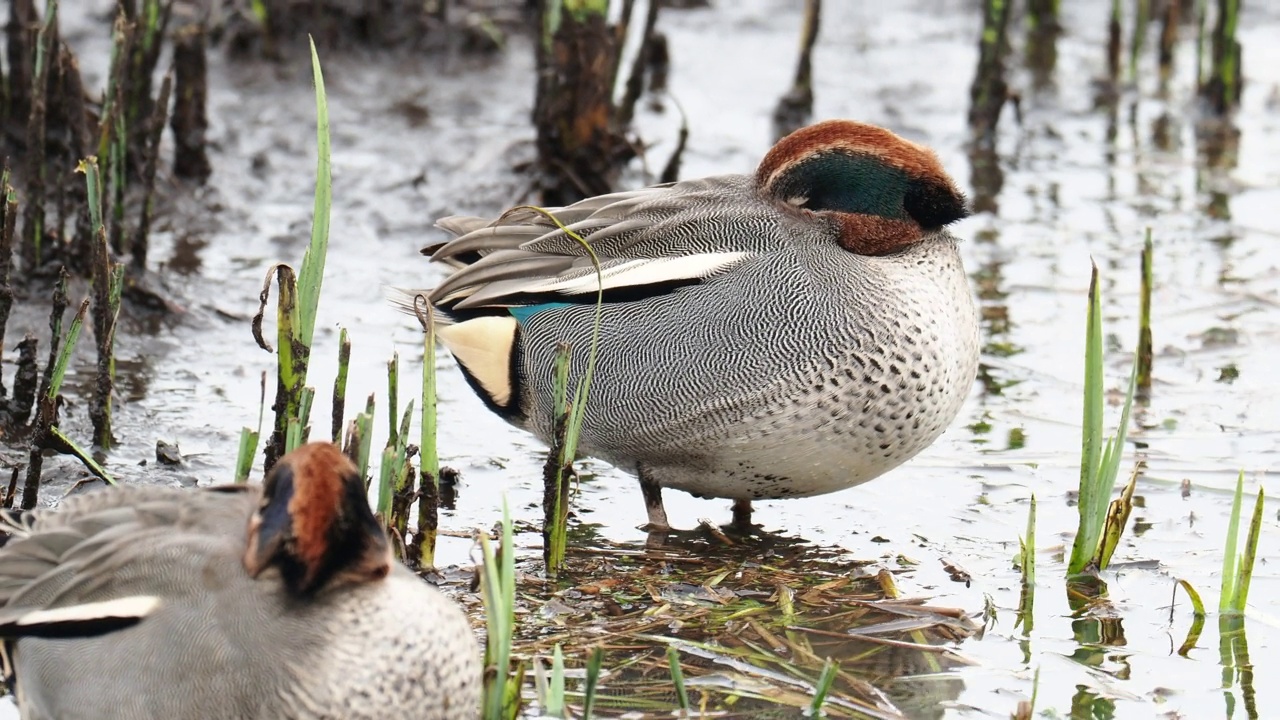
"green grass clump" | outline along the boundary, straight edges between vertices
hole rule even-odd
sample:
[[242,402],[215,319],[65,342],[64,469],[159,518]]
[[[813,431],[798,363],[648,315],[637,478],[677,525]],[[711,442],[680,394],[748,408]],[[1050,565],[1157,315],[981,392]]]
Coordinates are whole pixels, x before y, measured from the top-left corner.
[[1265,494],[1260,487],[1256,500],[1243,553],[1237,557],[1236,552],[1243,497],[1243,470],[1238,476],[1226,540],[1222,573],[1222,583],[1218,613],[1225,615],[1244,615],[1262,524]]
[[583,247],[592,264],[597,278],[597,295],[586,368],[578,385],[571,394],[568,385],[572,348],[564,344],[557,348],[554,376],[554,438],[544,470],[544,561],[548,575],[554,577],[564,562],[567,540],[569,482],[573,474],[572,462],[576,459],[585,409],[596,364],[603,310],[603,280],[599,259],[587,241],[546,210],[531,206],[523,206],[515,209],[536,212],[551,220],[563,232]]
[[329,124],[323,75],[313,39],[310,46],[317,108],[317,165],[312,234],[297,275],[288,265],[276,265],[269,272],[261,296],[261,306],[254,320],[254,335],[263,349],[272,350],[262,337],[261,326],[272,277],[276,278],[278,290],[277,313],[277,388],[273,434],[266,450],[266,470],[294,444],[306,441],[309,431],[310,400],[314,395],[314,389],[305,387],[327,252],[332,197],[331,182]]
[[1137,477],[1132,478],[1124,496],[1112,503],[1111,498],[1122,455],[1136,383],[1136,364],[1131,375],[1116,437],[1103,440],[1103,411],[1105,400],[1101,306],[1096,264],[1092,269],[1088,303],[1083,424],[1082,429],[1082,455],[1078,505],[1079,525],[1067,569],[1069,575],[1105,569],[1117,544],[1132,505],[1132,489]]

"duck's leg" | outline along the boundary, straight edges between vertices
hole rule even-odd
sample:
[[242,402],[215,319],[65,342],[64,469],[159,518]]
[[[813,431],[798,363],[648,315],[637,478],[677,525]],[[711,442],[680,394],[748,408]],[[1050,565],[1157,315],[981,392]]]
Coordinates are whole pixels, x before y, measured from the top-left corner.
[[644,465],[637,465],[637,471],[643,497],[645,502],[648,519],[648,523],[641,528],[653,535],[672,532],[662,500],[661,487],[656,480],[650,477]]
[[751,522],[752,512],[751,499],[735,499],[732,508],[732,520],[729,528],[735,532],[745,536],[753,533],[755,529]]

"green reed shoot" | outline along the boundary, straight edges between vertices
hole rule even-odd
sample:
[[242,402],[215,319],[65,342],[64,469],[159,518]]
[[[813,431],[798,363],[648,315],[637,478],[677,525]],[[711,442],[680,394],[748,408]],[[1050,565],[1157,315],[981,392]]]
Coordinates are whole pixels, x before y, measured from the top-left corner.
[[[277,309],[277,395],[275,425],[266,463],[269,467],[284,452],[290,437],[303,437],[309,420],[304,403],[306,379],[327,251],[332,198],[330,160],[329,122],[323,76],[313,38],[310,47],[315,89],[317,117],[317,165],[312,234],[297,277],[288,265],[276,265],[269,273],[261,297],[262,305],[254,321],[255,336],[264,349],[272,350],[261,338],[261,322],[272,276],[276,276],[279,295]],[[291,420],[298,426],[298,430],[290,431]]]
[[413,401],[410,401],[404,412],[400,426],[396,430],[384,449],[380,473],[378,511],[389,527],[393,527],[402,539],[405,535],[408,517],[407,512],[402,518],[393,513],[394,499],[405,491],[405,486],[408,480],[410,467],[408,463],[407,450],[408,431],[413,413]]
[[1153,248],[1151,227],[1147,227],[1141,259],[1140,313],[1137,380],[1138,390],[1143,396],[1149,395],[1151,389],[1153,364],[1153,338],[1151,328],[1151,303],[1153,284]]
[[285,452],[289,452],[306,443],[309,435],[309,416],[315,393],[314,388],[306,386],[301,389],[297,416],[288,418],[287,422],[285,440]]
[[568,489],[567,484],[572,473],[572,464],[576,457],[591,382],[596,366],[603,309],[603,280],[599,259],[587,240],[564,224],[550,212],[538,207],[525,206],[516,209],[526,209],[542,214],[582,247],[592,263],[597,279],[597,295],[586,368],[576,389],[570,395],[568,384],[571,348],[562,345],[557,351],[555,370],[555,435],[544,470],[544,561],[548,575],[555,576],[563,563],[567,545]]
[[428,478],[438,486],[439,476],[439,460],[437,439],[438,420],[437,383],[435,368],[436,340],[434,320],[428,311],[424,325],[424,335],[420,423],[420,450],[421,472],[424,483]]
[[394,446],[386,446],[382,453],[378,486],[378,495],[375,512],[380,519],[385,527],[389,521],[392,507],[392,489],[394,482],[393,476],[399,473],[399,467],[397,461],[399,457]]
[[828,657],[824,663],[823,669],[815,689],[815,693],[810,706],[810,716],[815,717],[824,717],[825,713],[823,709],[828,695],[839,670],[839,666]]
[[553,412],[556,419],[555,441],[549,451],[547,467],[544,472],[544,561],[548,574],[554,576],[563,563],[567,548],[568,480],[565,468],[566,460],[572,462],[573,457],[565,452],[572,414],[568,402],[568,384],[571,348],[561,343],[556,351],[553,375]]
[[415,544],[418,548],[417,563],[423,567],[434,567],[434,553],[437,541],[440,467],[437,441],[438,419],[435,358],[436,354],[436,341],[434,319],[429,309],[424,312],[418,312],[418,299],[415,297],[415,311],[423,328],[423,355],[420,420],[419,471],[420,490],[417,527],[415,534]]
[[600,645],[592,648],[587,660],[584,693],[584,702],[582,716],[583,720],[590,720],[593,714],[603,661],[604,652]]
[[86,298],[82,303],[79,309],[71,321],[66,332],[50,378],[47,394],[48,401],[55,401],[60,391],[72,355],[80,335],[84,320],[89,308],[89,302]]
[[482,717],[486,720],[512,720],[519,712],[520,690],[523,680],[523,667],[517,662],[513,673],[512,647],[514,639],[516,586],[515,579],[515,551],[511,518],[508,506],[504,497],[502,515],[500,556],[493,546],[487,533],[479,533],[483,562],[481,577],[482,598],[485,609],[487,635],[486,640],[483,706]]
[[413,415],[414,404],[412,399],[407,405],[398,425],[396,424],[398,412],[399,353],[395,351],[388,363],[389,425],[388,440],[384,450],[378,489],[378,509],[385,525],[400,542],[396,545],[398,555],[407,555],[408,548],[404,540],[408,535],[408,523],[414,488],[409,486],[412,473],[409,450],[409,432]]
[[1236,551],[1243,497],[1243,470],[1238,476],[1233,502],[1224,554],[1219,612],[1224,615],[1244,615],[1261,531],[1265,496],[1264,491],[1260,488],[1256,500],[1243,553],[1237,558]]
[[676,691],[680,709],[687,715],[691,710],[678,651],[674,645],[667,645],[667,656],[673,685]]
[[[90,304],[86,298],[69,324],[51,374],[45,402],[55,406],[68,367],[83,326]],[[113,477],[87,452],[55,425],[49,425],[48,430],[51,435],[64,443],[70,450],[93,474],[111,485],[117,484]]]
[[338,363],[338,369],[334,384],[332,399],[332,419],[331,436],[333,444],[340,443],[345,409],[345,400],[351,353],[351,344],[346,327],[340,329]]
[[371,452],[372,436],[372,426],[375,415],[375,396],[371,393],[367,401],[365,412],[358,414],[355,422],[355,426],[358,436],[358,441],[356,455],[356,464],[362,476],[368,479],[368,463]]
[[557,643],[554,648],[552,657],[550,678],[548,678],[541,660],[535,666],[535,684],[542,717],[564,718],[566,713],[565,694],[565,669],[563,653],[561,645]]
[[315,91],[317,111],[317,163],[312,234],[310,243],[304,255],[299,275],[300,319],[299,337],[304,346],[311,347],[323,279],[329,236],[332,199],[330,153],[330,127],[323,76],[313,37],[309,38],[315,84]]
[[398,390],[399,362],[399,354],[397,350],[388,362],[387,369],[388,391],[388,446],[395,445],[397,441]]
[[1115,528],[1115,523],[1126,521],[1129,511],[1118,506],[1112,509],[1110,501],[1122,456],[1136,382],[1136,363],[1132,373],[1116,436],[1103,441],[1103,413],[1105,401],[1101,304],[1097,269],[1095,264],[1092,268],[1088,302],[1085,368],[1084,406],[1082,429],[1082,455],[1078,506],[1079,524],[1067,569],[1069,575],[1105,569],[1124,525]]
[[246,483],[251,470],[253,458],[256,454],[260,438],[265,407],[266,379],[266,372],[264,371],[261,378],[260,402],[257,429],[252,429],[246,426],[242,428],[238,451],[234,483]]
[[1015,627],[1021,626],[1024,636],[1029,636],[1034,626],[1034,609],[1036,558],[1036,543],[1035,538],[1037,503],[1034,493],[1030,497],[1029,509],[1025,534],[1020,540],[1020,551],[1019,560],[1021,575],[1021,588],[1018,613]]
[[87,198],[94,241],[93,282],[95,301],[95,322],[98,356],[95,395],[90,411],[96,443],[105,450],[111,447],[111,398],[115,372],[114,351],[114,335],[123,287],[123,265],[111,262],[102,212],[102,189],[97,157],[91,156],[78,163],[77,170],[85,175]]

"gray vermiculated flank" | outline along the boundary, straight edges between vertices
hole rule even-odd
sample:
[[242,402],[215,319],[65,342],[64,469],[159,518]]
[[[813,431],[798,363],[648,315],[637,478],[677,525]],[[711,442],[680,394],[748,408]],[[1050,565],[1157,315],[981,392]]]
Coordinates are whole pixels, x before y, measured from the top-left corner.
[[[454,604],[397,563],[385,580],[330,588],[303,602],[286,595],[274,568],[251,580],[241,565],[247,519],[259,501],[258,491],[231,493],[152,487],[124,487],[68,499],[58,511],[36,511],[28,537],[15,537],[0,552],[0,597],[6,611],[21,607],[56,607],[141,594],[160,596],[162,605],[138,625],[95,638],[54,640],[26,638],[9,645],[16,668],[18,705],[27,720],[94,718],[213,720],[247,718],[349,719],[398,718],[457,720],[476,718],[481,674],[475,642],[465,617]],[[50,572],[35,575],[42,561]]]

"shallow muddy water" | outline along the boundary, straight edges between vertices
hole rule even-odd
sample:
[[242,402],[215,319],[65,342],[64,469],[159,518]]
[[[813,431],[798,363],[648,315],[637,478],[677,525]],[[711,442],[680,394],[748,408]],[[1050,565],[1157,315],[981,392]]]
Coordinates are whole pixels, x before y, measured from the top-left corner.
[[[904,556],[919,563],[898,579],[904,591],[981,615],[988,595],[998,612],[987,632],[958,646],[972,666],[901,682],[939,707],[922,717],[1008,717],[1040,671],[1038,709],[1075,717],[1270,717],[1280,714],[1275,688],[1265,681],[1246,689],[1223,670],[1214,621],[1187,658],[1175,653],[1193,619],[1184,595],[1170,608],[1174,578],[1187,579],[1215,607],[1226,523],[1237,470],[1243,469],[1250,497],[1280,460],[1280,401],[1273,365],[1280,352],[1280,162],[1280,9],[1247,2],[1241,27],[1246,82],[1236,162],[1212,169],[1198,150],[1194,121],[1192,26],[1185,26],[1168,92],[1159,92],[1153,52],[1143,53],[1138,88],[1126,88],[1115,112],[1094,105],[1093,78],[1102,76],[1108,1],[1067,2],[1053,82],[1039,89],[1016,56],[1010,84],[1021,92],[1022,124],[1006,109],[997,150],[1003,179],[993,206],[955,227],[984,312],[984,371],[955,426],[921,456],[870,484],[821,498],[757,503],[756,522],[898,569]],[[186,313],[163,321],[126,319],[119,349],[118,447],[106,458],[110,471],[136,482],[230,481],[240,427],[256,423],[260,374],[275,363],[251,341],[249,322],[268,265],[299,262],[309,233],[314,169],[314,107],[308,67],[301,52],[285,65],[228,62],[216,53],[211,65],[212,184],[205,190],[171,189],[151,254]],[[402,360],[401,405],[416,397],[421,348],[417,324],[385,302],[386,287],[431,286],[442,276],[417,251],[442,236],[431,224],[443,214],[500,212],[528,187],[510,166],[531,156],[532,48],[524,37],[511,37],[504,52],[485,58],[322,54],[332,121],[334,207],[329,258],[310,378],[325,399],[335,373],[339,327],[350,330],[353,346],[349,408],[375,392],[385,419],[385,362],[397,350]],[[965,117],[980,21],[975,2],[917,0],[874,9],[867,3],[828,3],[815,56],[815,118],[848,117],[877,123],[933,146],[962,187],[973,185]],[[1072,618],[1063,581],[1062,543],[1074,532],[1086,291],[1091,256],[1102,270],[1110,388],[1126,380],[1137,335],[1139,252],[1145,227],[1154,232],[1155,385],[1149,402],[1137,407],[1124,467],[1144,459],[1133,522],[1108,581],[1114,621]],[[671,91],[689,117],[690,136],[682,176],[750,171],[771,143],[771,108],[790,83],[800,19],[798,2],[753,0],[663,14],[660,24],[671,40]],[[458,507],[441,518],[442,529],[464,531],[495,522],[505,495],[519,520],[540,521],[542,446],[485,411],[445,356],[438,357],[442,461],[463,471]],[[1279,533],[1275,505],[1267,509],[1246,628],[1254,675],[1265,679],[1280,674]],[[601,463],[589,463],[574,510],[612,542],[641,542],[644,505],[633,479]],[[1028,638],[1013,626],[1020,578],[1013,564],[1032,492],[1039,499],[1037,621]],[[102,0],[89,16],[68,13],[66,35],[81,54],[88,87],[100,87],[108,45],[96,12],[112,5]],[[668,101],[664,113],[646,107],[638,128],[651,147],[648,167],[661,167],[675,142],[679,115]],[[670,492],[665,500],[675,526],[728,520],[728,504]],[[472,542],[444,536],[437,557],[442,565],[471,562]],[[153,461],[157,439],[177,443],[188,460],[177,469]],[[969,571],[970,585],[950,581],[943,560]],[[70,429],[88,425],[81,403],[67,410]],[[541,539],[528,532],[517,539],[533,555]],[[72,385],[91,383],[87,360]],[[315,418],[328,418],[327,400],[318,400]]]

